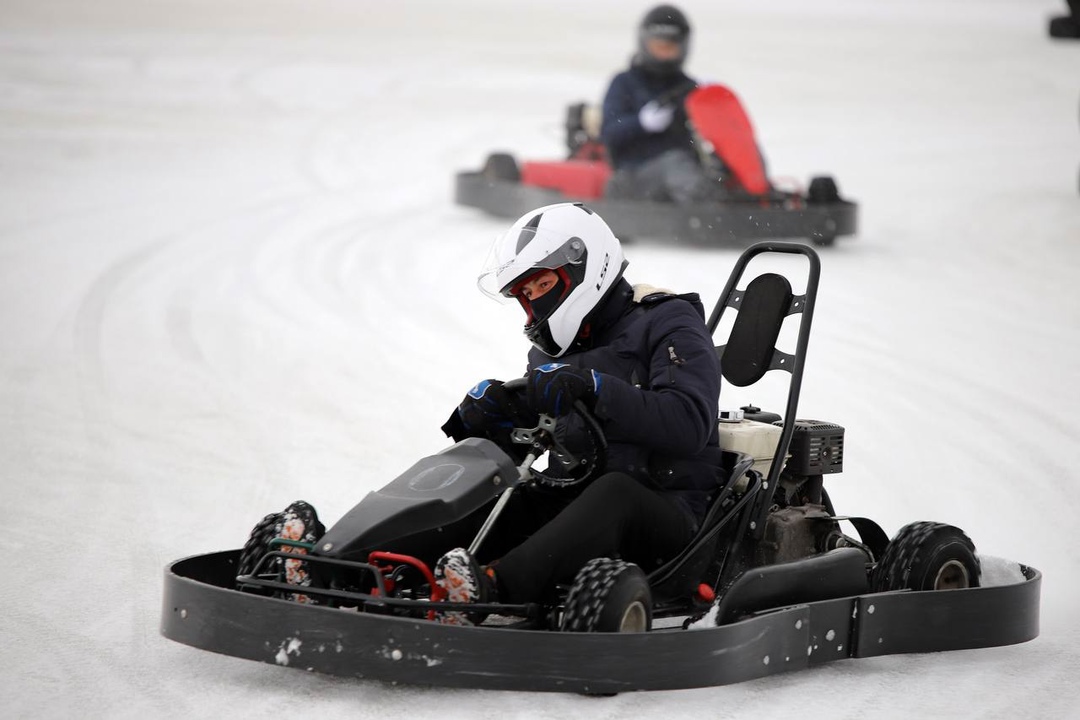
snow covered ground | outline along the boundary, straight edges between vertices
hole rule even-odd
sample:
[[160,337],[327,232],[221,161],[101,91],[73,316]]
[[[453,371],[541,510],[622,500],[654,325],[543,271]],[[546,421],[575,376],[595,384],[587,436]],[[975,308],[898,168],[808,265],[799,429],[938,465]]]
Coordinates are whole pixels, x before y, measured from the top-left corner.
[[[1044,572],[1041,637],[1015,647],[840,662],[816,670],[720,688],[596,698],[414,688],[324,677],[205,653],[159,636],[162,567],[177,557],[238,546],[262,514],[307,498],[329,522],[423,455],[445,446],[438,425],[475,379],[518,375],[526,351],[517,310],[488,302],[472,284],[489,244],[505,223],[451,203],[452,175],[500,148],[535,157],[560,155],[563,109],[574,100],[595,100],[632,51],[634,25],[650,3],[423,1],[372,4],[345,0],[0,0],[0,494],[4,506],[2,612],[4,716],[20,718],[376,717],[531,718],[600,717],[1076,717],[1080,710],[1079,420],[1080,350],[1079,43],[1049,39],[1046,20],[1066,10],[1058,0],[684,1],[696,29],[690,72],[735,87],[750,110],[774,176],[832,175],[861,206],[862,232],[822,253],[823,279],[800,414],[847,427],[846,471],[828,483],[838,510],[873,517],[891,534],[909,520],[941,520],[964,527],[984,554],[1032,564]],[[630,280],[718,296],[738,249],[692,250],[640,242],[628,246]]]

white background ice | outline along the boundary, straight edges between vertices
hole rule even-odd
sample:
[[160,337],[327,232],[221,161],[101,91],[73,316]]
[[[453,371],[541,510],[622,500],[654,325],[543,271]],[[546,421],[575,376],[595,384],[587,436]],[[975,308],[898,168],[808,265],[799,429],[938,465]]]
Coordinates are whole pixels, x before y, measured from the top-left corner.
[[[19,718],[332,718],[801,717],[1073,717],[1080,710],[1077,543],[1080,370],[1079,42],[1050,40],[1046,21],[1067,9],[1059,0],[786,0],[683,3],[696,27],[690,72],[734,87],[750,110],[774,177],[831,173],[862,210],[860,235],[822,253],[823,279],[800,414],[847,427],[846,472],[827,481],[839,511],[875,517],[890,534],[910,520],[942,520],[964,527],[984,554],[1030,563],[1044,572],[1041,637],[1015,647],[853,661],[723,688],[597,698],[415,688],[337,679],[205,653],[158,635],[163,566],[184,555],[237,547],[261,515],[304,497],[331,523],[365,494],[446,443],[437,427],[473,381],[519,374],[525,351],[518,310],[488,302],[472,284],[491,239],[507,224],[451,203],[452,176],[498,148],[535,158],[561,155],[563,109],[574,100],[595,100],[632,51],[634,25],[649,3],[293,0],[0,0],[0,466],[4,715]],[[629,244],[630,280],[700,292],[711,307],[739,250]]]

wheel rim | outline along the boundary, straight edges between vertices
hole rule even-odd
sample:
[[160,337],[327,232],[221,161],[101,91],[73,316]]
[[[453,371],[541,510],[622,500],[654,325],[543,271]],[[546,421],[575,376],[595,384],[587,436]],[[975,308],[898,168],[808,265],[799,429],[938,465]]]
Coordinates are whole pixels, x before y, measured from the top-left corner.
[[647,629],[647,614],[643,603],[638,601],[629,605],[624,612],[619,625],[618,632],[645,632]]
[[970,585],[968,572],[963,563],[957,560],[952,560],[942,565],[938,571],[935,578],[933,586],[933,590],[958,589],[968,588]]

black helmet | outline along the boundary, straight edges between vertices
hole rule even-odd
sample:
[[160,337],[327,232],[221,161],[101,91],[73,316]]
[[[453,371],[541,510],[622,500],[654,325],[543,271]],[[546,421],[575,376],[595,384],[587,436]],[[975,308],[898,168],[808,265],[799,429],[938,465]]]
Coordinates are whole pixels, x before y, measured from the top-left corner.
[[[638,51],[635,63],[651,73],[659,75],[669,75],[678,72],[686,58],[688,51],[691,28],[686,16],[677,8],[671,5],[660,5],[647,12],[639,26],[638,41]],[[653,38],[664,39],[678,44],[680,51],[674,59],[658,59],[648,52],[646,45],[648,40]]]

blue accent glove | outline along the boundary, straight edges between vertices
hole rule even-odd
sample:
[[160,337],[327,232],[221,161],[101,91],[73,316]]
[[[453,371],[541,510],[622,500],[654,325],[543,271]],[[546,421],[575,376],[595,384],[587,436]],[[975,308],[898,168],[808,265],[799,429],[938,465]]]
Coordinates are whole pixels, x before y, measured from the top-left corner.
[[502,387],[503,383],[498,380],[488,379],[481,381],[469,391],[459,406],[457,410],[465,429],[470,433],[484,434],[497,430],[508,430],[512,428],[516,409],[509,393]]
[[549,363],[535,368],[529,372],[527,385],[528,403],[537,412],[557,417],[566,415],[571,412],[575,401],[580,399],[590,406],[595,403],[602,381],[600,373],[594,370],[578,368],[564,363]]

